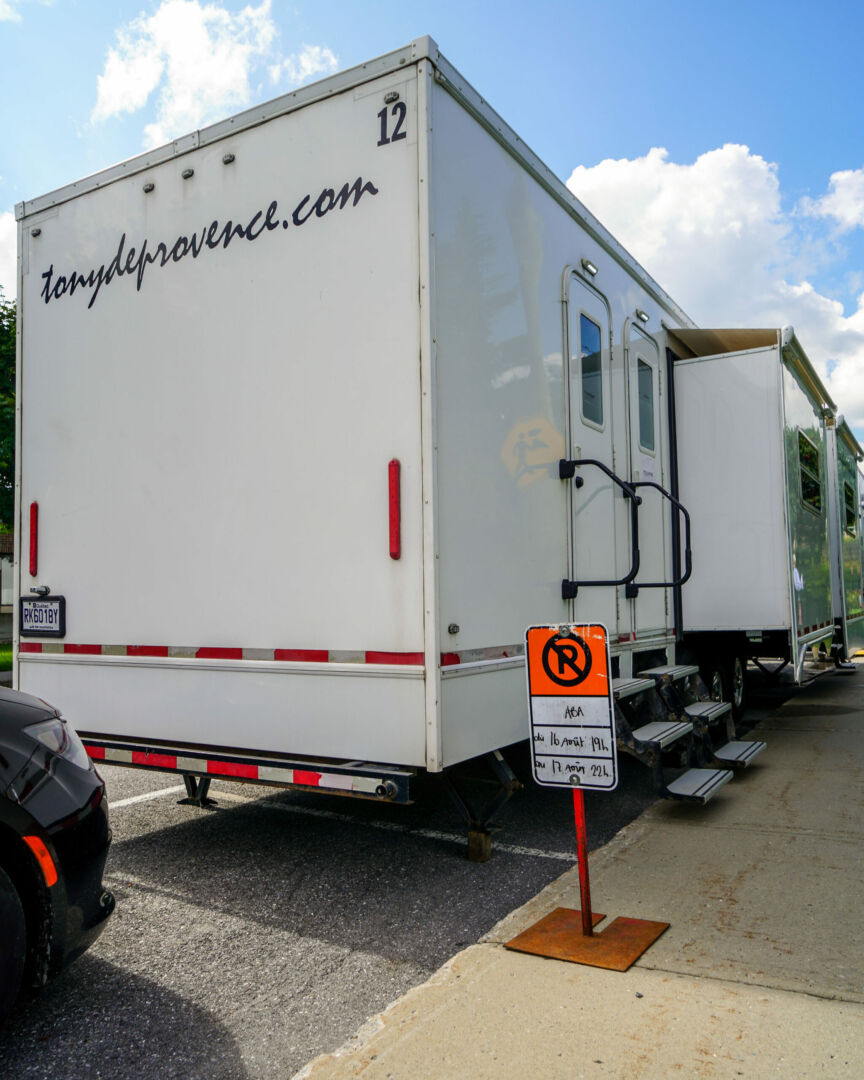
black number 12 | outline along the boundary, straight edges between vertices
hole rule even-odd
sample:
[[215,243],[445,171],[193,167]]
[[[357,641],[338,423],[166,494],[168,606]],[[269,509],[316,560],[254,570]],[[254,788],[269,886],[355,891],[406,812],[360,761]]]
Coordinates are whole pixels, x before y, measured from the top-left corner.
[[406,138],[408,134],[402,129],[407,115],[407,105],[400,101],[392,105],[390,113],[396,120],[392,135],[388,136],[388,111],[386,107],[377,114],[380,120],[380,138],[377,145],[382,146]]

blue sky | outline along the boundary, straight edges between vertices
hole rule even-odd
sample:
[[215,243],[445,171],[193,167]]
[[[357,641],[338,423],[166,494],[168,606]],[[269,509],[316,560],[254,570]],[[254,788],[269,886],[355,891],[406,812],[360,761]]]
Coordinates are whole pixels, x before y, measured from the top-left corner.
[[701,325],[792,325],[860,436],[864,434],[864,130],[861,125],[863,4],[850,2],[704,2],[607,0],[600,2],[537,0],[531,4],[438,2],[289,4],[273,0],[132,0],[0,0],[0,98],[6,105],[0,154],[0,288],[15,295],[13,205],[310,80],[358,63],[428,33],[466,77]]

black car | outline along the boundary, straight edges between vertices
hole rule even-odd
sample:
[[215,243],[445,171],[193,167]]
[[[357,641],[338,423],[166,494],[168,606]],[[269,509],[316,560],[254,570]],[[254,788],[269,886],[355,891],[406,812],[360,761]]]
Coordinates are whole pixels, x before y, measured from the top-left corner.
[[33,696],[0,687],[0,1020],[9,1012],[22,986],[39,986],[87,949],[100,933],[114,906],[114,897],[102,887],[102,875],[111,838],[104,784],[95,770],[77,734],[52,706]]

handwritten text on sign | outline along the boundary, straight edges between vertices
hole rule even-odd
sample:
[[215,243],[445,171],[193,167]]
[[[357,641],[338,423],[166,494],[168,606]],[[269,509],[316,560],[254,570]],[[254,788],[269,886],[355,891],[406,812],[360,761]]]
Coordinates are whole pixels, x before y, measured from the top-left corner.
[[604,626],[592,625],[530,627],[526,633],[526,647],[532,759],[534,778],[540,785],[612,790],[617,784],[617,753],[607,634]]

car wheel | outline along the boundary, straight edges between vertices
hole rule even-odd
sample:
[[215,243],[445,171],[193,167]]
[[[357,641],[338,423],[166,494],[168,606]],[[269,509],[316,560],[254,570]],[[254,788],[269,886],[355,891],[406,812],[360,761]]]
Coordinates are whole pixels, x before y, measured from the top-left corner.
[[26,959],[26,925],[24,913],[19,896],[12,881],[2,868],[0,868],[0,926],[2,930],[0,937],[0,1023],[14,1006],[21,985]]

